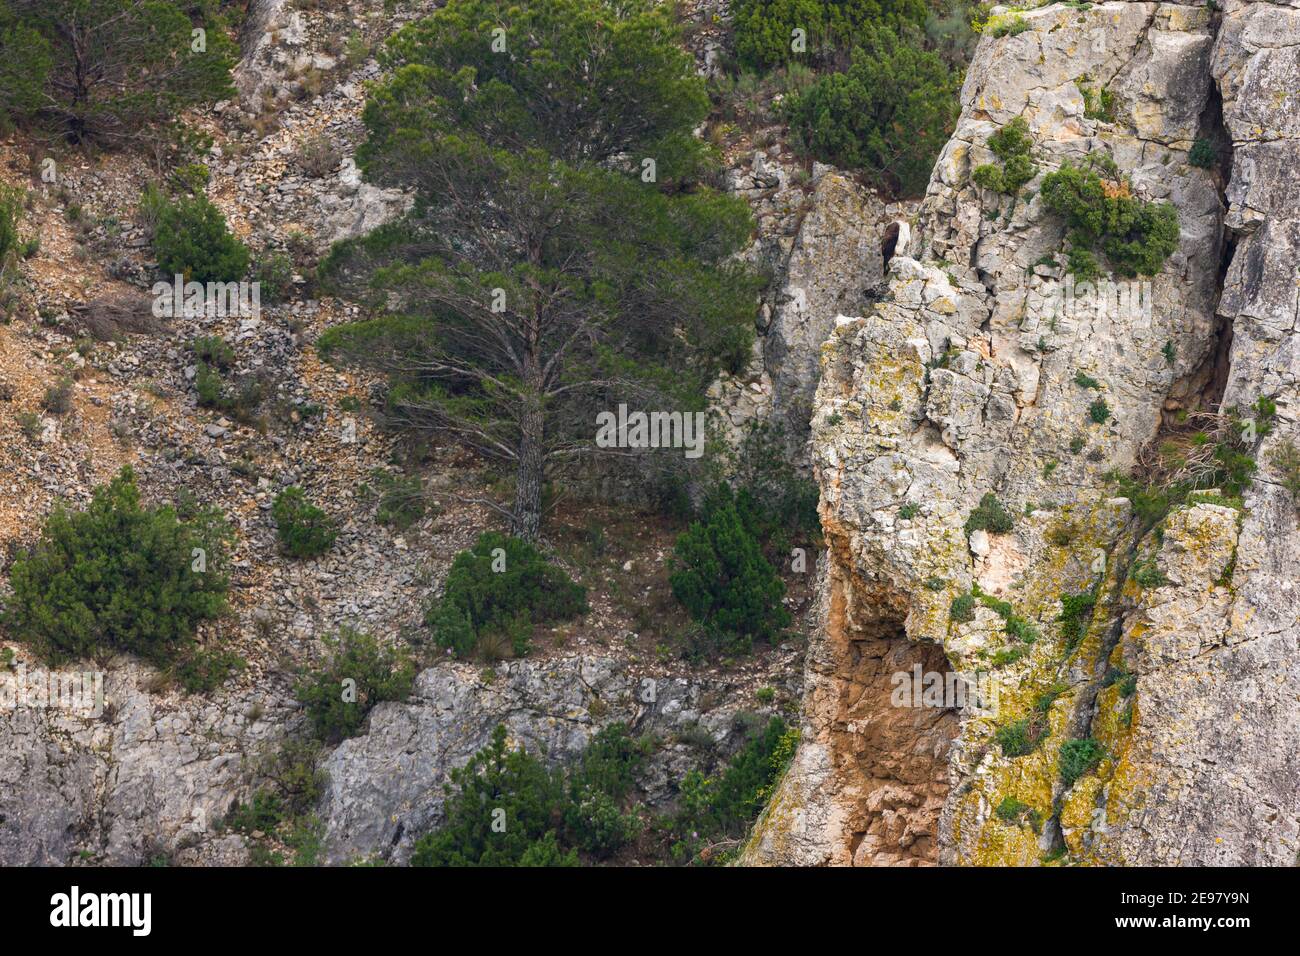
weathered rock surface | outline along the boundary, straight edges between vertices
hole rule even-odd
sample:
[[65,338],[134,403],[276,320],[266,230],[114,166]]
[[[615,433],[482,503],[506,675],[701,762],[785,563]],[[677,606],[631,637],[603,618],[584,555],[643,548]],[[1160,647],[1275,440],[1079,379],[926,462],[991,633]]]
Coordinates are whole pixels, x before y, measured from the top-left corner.
[[327,856],[335,863],[373,854],[405,863],[417,838],[440,821],[450,770],[464,765],[476,751],[489,744],[495,726],[505,724],[511,746],[522,746],[554,763],[568,762],[580,755],[596,732],[616,720],[626,723],[635,735],[654,734],[671,742],[655,751],[642,778],[640,798],[650,807],[663,807],[674,797],[676,782],[699,761],[699,754],[678,735],[705,736],[723,753],[739,744],[744,728],[738,697],[727,694],[726,682],[677,678],[661,680],[634,675],[615,660],[587,655],[560,658],[549,662],[518,661],[498,666],[489,679],[465,665],[440,666],[422,672],[410,702],[379,705],[370,717],[369,732],[341,744],[324,764],[330,781],[322,812]]
[[[1296,103],[1300,11],[1293,5],[1230,2],[1219,19],[1200,5],[1110,2],[1082,9],[1056,4],[1022,13],[1029,31],[983,39],[966,79],[959,125],[936,167],[907,257],[893,259],[883,302],[861,318],[842,318],[827,345],[813,419],[813,451],[831,557],[825,580],[827,624],[808,655],[803,744],[746,853],[747,862],[919,862],[1035,864],[1045,859],[1132,864],[1292,864],[1300,841],[1300,758],[1294,745],[1300,666],[1294,566],[1300,546],[1295,503],[1268,462],[1277,443],[1295,439],[1297,278]],[[1036,188],[1047,171],[1097,151],[1110,155],[1141,197],[1172,201],[1180,217],[1180,249],[1130,302],[1079,302],[1060,266],[1065,225],[1045,209]],[[1130,507],[1104,475],[1130,471],[1162,427],[1184,410],[1248,407],[1263,395],[1279,404],[1274,428],[1253,449],[1261,468],[1240,511],[1210,503],[1184,507],[1168,517],[1161,537],[1134,541]],[[882,781],[858,756],[880,722],[854,727],[856,713],[888,710],[860,699],[860,664],[882,640],[944,650],[936,669],[992,673],[1000,690],[993,714],[952,708],[952,724],[917,723],[907,744],[946,763],[941,810],[920,779],[899,800],[897,777]],[[1027,120],[1039,173],[1016,201],[973,186],[970,170],[995,159],[985,145],[989,134],[1018,115]],[[1213,140],[1226,128],[1232,154],[1226,211],[1219,192],[1222,172],[1191,167],[1187,154],[1196,137]],[[964,533],[967,516],[991,491],[1015,518],[1010,533]],[[1105,752],[1072,782],[1061,778],[1063,744],[1095,739]],[[1073,638],[1061,622],[1062,597],[1095,590],[1097,610]],[[1021,720],[1034,742],[1028,755],[1008,757],[993,733]],[[974,585],[988,598],[956,621],[949,608]],[[1114,99],[1107,119],[1085,106],[1099,87]],[[1139,561],[1155,562],[1165,579],[1146,574],[1143,588],[1129,574]],[[1008,616],[1033,626],[1032,644],[1012,637]],[[1111,414],[1096,422],[1089,406],[1100,395]],[[912,808],[906,826],[897,826],[897,806]]]

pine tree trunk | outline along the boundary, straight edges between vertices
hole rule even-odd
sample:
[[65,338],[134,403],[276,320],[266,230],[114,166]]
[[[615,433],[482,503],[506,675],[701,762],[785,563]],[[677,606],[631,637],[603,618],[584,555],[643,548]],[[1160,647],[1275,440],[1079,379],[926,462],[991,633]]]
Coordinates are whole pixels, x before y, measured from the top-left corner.
[[528,405],[522,412],[518,452],[516,483],[516,494],[511,531],[516,537],[535,542],[540,528],[541,501],[544,472],[544,417],[541,405],[540,395],[528,397]]

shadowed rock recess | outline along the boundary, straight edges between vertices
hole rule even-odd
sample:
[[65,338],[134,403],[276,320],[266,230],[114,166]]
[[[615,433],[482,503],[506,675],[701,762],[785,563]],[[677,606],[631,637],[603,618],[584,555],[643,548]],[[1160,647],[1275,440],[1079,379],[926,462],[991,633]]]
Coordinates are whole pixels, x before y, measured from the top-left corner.
[[[1300,844],[1298,511],[1273,462],[1272,449],[1297,437],[1300,162],[1300,4],[1230,1],[1224,5],[1108,2],[1081,9],[1059,4],[1020,13],[1029,29],[983,37],[964,84],[960,120],[935,169],[909,243],[890,261],[887,292],[870,313],[840,319],[824,350],[811,439],[830,557],[822,582],[826,620],[808,653],[803,738],[792,767],[750,840],[743,859],[758,864],[1029,864],[1057,860],[1094,864],[1294,865]],[[1064,226],[1038,193],[1045,174],[1099,152],[1112,158],[1140,198],[1173,202],[1180,219],[1180,247],[1151,281],[1151,309],[1051,311],[1062,291]],[[1174,509],[1157,533],[1137,539],[1133,508],[1105,473],[1131,471],[1166,423],[1192,411],[1251,407],[1262,396],[1277,402],[1276,420],[1250,451],[1259,466],[1239,508],[1203,498]],[[903,655],[908,645],[960,672],[991,671],[1000,689],[992,714],[965,709],[929,726],[898,727],[883,716],[869,661]],[[1014,202],[971,183],[976,165],[996,162],[986,141],[1017,116],[1026,121],[1037,172]],[[1015,518],[1009,532],[964,531],[969,514],[991,492]],[[1062,597],[1088,592],[1097,597],[1076,634],[1063,617]],[[869,755],[880,739],[901,744],[911,768],[888,768]],[[1023,720],[1033,743],[1027,754],[1002,746],[997,731]],[[1216,169],[1188,163],[1198,137],[1222,144]],[[1031,644],[1007,634],[998,603],[1038,632]],[[1079,740],[1092,741],[1103,753],[1078,774]],[[974,587],[973,615],[953,614],[952,603]],[[1099,423],[1088,412],[1099,391],[1111,414]],[[1153,561],[1160,575],[1129,576],[1135,561]],[[1100,88],[1109,98],[1104,117],[1085,100]]]

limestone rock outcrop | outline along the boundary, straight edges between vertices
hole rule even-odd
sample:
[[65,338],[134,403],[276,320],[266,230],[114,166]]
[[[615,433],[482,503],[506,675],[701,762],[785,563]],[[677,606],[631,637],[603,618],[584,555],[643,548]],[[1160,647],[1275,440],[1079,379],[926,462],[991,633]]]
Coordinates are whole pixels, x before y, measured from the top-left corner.
[[[813,415],[813,451],[830,554],[824,581],[826,622],[807,658],[803,743],[744,856],[749,863],[1160,864],[1293,864],[1300,845],[1300,664],[1296,582],[1300,521],[1272,450],[1299,437],[1297,385],[1297,71],[1300,67],[1300,6],[1232,0],[1219,12],[1199,4],[1109,2],[1085,7],[1057,4],[1015,13],[1029,28],[985,33],[964,84],[960,120],[935,169],[907,256],[893,258],[882,302],[858,317],[841,317],[826,345]],[[1044,174],[1097,153],[1110,157],[1138,197],[1171,202],[1179,213],[1180,243],[1159,274],[1108,297],[1074,284],[1063,266],[1066,228],[1038,193]],[[1261,398],[1277,404],[1269,425],[1246,440],[1258,470],[1240,502],[1203,498],[1178,507],[1152,532],[1112,476],[1142,471],[1146,450],[1191,414],[1252,407]],[[915,720],[908,747],[939,774],[882,777],[861,756],[889,720],[889,683],[863,684],[863,660],[883,656],[881,640],[907,647],[935,670],[995,680],[995,708],[947,707],[948,722]],[[988,136],[1018,116],[1027,122],[1037,174],[1015,198],[973,185],[972,169],[993,161]],[[967,525],[987,494],[1006,517],[987,529]],[[1188,162],[1198,139],[1218,151],[1218,164]]]

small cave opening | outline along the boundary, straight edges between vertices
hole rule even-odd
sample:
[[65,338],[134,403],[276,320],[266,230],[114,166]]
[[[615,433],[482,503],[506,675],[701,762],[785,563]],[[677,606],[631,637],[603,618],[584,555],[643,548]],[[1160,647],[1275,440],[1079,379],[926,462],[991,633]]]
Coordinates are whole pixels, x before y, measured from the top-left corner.
[[[858,866],[909,866],[937,864],[939,856],[939,816],[949,791],[948,754],[960,727],[959,710],[951,704],[951,690],[960,685],[940,645],[909,640],[903,628],[901,615],[886,602],[869,602],[863,619],[862,593],[855,594],[855,621],[847,620],[844,587],[833,582],[828,630],[833,661],[834,706],[830,730],[830,747],[843,805],[848,813],[844,828],[843,862]],[[939,698],[920,692],[923,686],[946,689]]]

